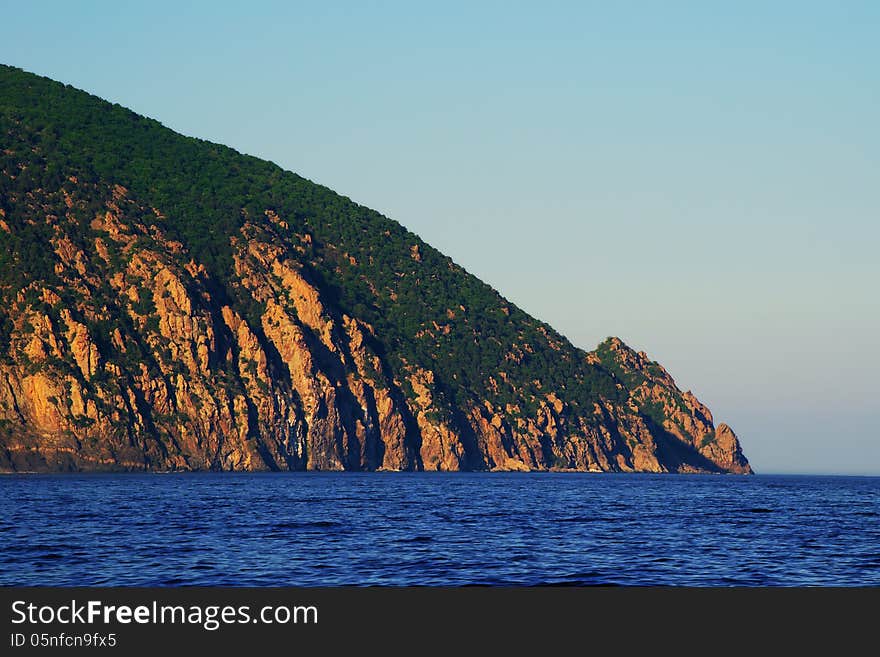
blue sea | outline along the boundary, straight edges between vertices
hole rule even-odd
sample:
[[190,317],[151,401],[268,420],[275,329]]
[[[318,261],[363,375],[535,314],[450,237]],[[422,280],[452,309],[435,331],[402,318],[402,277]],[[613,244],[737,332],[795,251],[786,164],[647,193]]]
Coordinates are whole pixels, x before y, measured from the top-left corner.
[[286,474],[10,475],[0,477],[0,585],[276,586],[403,585],[691,585],[703,586],[802,585],[880,585],[880,477],[751,476],[525,473],[290,473]]

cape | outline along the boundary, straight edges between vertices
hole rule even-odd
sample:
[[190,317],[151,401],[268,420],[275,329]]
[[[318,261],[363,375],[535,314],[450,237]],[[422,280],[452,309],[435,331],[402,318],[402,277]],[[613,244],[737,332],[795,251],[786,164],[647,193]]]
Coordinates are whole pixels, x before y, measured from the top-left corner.
[[663,367],[613,337],[587,353],[519,308],[398,223],[291,172],[223,146],[178,134],[154,121],[66,85],[7,66],[0,66],[0,471],[531,470],[751,473],[736,435],[689,392],[681,391]]

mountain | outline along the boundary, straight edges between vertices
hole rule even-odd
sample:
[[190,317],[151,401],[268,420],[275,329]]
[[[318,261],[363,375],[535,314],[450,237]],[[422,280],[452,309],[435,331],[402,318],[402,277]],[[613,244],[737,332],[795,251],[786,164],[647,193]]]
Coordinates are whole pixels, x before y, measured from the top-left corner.
[[0,65],[0,471],[143,470],[555,470],[751,473],[735,434],[689,392],[681,392],[664,368],[612,337],[587,353],[520,309],[399,224],[278,166],[213,143],[178,135],[157,122],[58,82]]

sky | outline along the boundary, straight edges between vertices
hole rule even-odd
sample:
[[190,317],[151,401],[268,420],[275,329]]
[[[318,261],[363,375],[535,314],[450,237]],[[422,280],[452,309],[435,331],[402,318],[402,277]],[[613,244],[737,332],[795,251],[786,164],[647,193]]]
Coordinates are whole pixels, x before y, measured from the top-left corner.
[[0,61],[71,84],[160,121],[177,132],[214,141],[275,162],[398,221],[587,351],[611,334],[654,358],[735,430],[757,473],[880,474],[880,253],[880,2],[861,2],[345,2],[75,3],[1,0]]

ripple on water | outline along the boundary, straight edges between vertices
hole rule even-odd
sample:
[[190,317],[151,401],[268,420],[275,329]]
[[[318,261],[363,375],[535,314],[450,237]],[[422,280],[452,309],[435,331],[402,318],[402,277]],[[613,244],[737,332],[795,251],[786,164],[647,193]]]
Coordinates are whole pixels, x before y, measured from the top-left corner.
[[8,476],[0,478],[0,585],[109,585],[546,585],[550,586],[633,585],[880,585],[880,530],[880,478],[810,477],[745,477],[537,474],[510,476],[495,474],[328,474],[233,475]]

